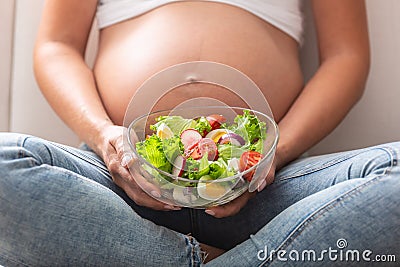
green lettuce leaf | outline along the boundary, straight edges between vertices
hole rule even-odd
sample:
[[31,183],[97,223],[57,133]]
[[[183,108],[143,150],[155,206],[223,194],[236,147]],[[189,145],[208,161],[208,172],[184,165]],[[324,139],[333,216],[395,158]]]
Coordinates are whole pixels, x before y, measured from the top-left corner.
[[209,167],[209,171],[208,175],[213,178],[216,179],[220,177],[226,170],[226,167],[221,162],[215,161],[211,163],[210,163]]
[[150,126],[150,130],[157,131],[157,128],[163,123],[165,123],[171,130],[174,134],[180,136],[181,132],[189,128],[194,128],[196,125],[196,121],[192,119],[184,119],[183,117],[179,116],[161,116],[156,119],[158,121],[155,124]]
[[219,144],[218,147],[218,156],[226,161],[233,158],[240,158],[241,156],[247,149],[230,144]]
[[212,128],[210,124],[206,118],[202,116],[196,120],[196,124],[194,128],[195,129],[201,134],[210,132]]
[[236,124],[234,131],[245,139],[248,144],[252,144],[259,140],[259,139],[264,140],[266,137],[266,126],[265,122],[260,121],[254,114],[251,114],[249,110],[244,110],[242,115],[237,115],[234,120]]
[[193,180],[197,180],[201,178],[203,176],[208,174],[210,170],[209,167],[209,163],[207,157],[207,155],[204,155],[200,160],[196,160],[189,158],[186,161],[186,165],[187,171],[182,175],[185,177]]
[[170,173],[172,169],[172,165],[166,157],[163,148],[163,144],[160,138],[155,135],[150,136],[150,137],[143,141],[136,143],[136,149],[140,156],[141,156],[147,161],[155,167],[162,170]]
[[183,154],[184,148],[179,136],[178,135],[174,135],[173,137],[161,140],[162,142],[162,144],[163,152],[166,158],[171,162],[173,162],[177,156]]
[[258,139],[257,141],[252,144],[248,145],[247,148],[248,150],[252,150],[260,153],[263,153],[263,141],[262,139]]

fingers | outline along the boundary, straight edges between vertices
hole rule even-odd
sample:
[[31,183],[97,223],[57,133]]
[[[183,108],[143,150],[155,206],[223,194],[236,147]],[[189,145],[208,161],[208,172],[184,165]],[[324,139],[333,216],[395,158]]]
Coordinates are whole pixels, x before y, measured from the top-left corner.
[[118,176],[117,175],[114,179],[115,183],[122,188],[123,188],[126,193],[137,205],[142,206],[148,207],[155,210],[166,211],[175,210],[179,210],[179,208],[174,207],[170,205],[166,205],[166,204],[159,201],[150,196],[140,188],[137,184],[133,183],[127,183],[126,180]]
[[[247,192],[243,194],[243,195],[224,205],[219,206],[211,207],[205,210],[206,213],[217,218],[221,218],[235,215],[236,214],[247,204],[248,200],[256,194],[256,192],[250,193],[251,192]],[[276,167],[273,165],[264,181],[260,184],[257,191],[260,192],[268,185],[272,183],[274,181],[275,171]]]
[[[236,214],[247,204],[248,200],[256,194],[256,192],[251,193],[247,191],[243,195],[224,205],[219,206],[211,207],[205,210],[206,213],[217,218],[221,218],[235,215]],[[264,181],[260,184],[257,191],[259,192],[263,190],[266,186],[270,184],[274,181],[275,169],[275,165],[273,165]]]
[[245,193],[239,197],[228,203],[220,206],[210,207],[204,211],[206,212],[206,213],[217,218],[221,218],[235,215],[236,214],[245,206],[249,199],[255,195],[255,193],[245,192],[247,193]]
[[[221,218],[235,215],[236,214],[247,204],[248,200],[256,194],[256,192],[250,193],[251,192],[247,192],[243,194],[243,195],[224,205],[219,206],[211,207],[205,210],[206,213],[217,218]],[[275,169],[275,165],[273,165],[264,181],[260,184],[258,188],[258,192],[262,191],[266,186],[270,184],[274,181]]]
[[[157,200],[157,198],[161,198],[161,193],[159,189],[155,186],[149,182],[142,176],[136,173],[133,177],[127,168],[120,166],[118,172],[119,173],[113,173],[113,177],[116,184],[122,188],[123,188],[126,193],[137,205],[142,206],[148,207],[157,210],[162,210],[166,211],[171,210],[178,210],[181,208],[169,205]],[[150,196],[145,192],[149,192],[152,196]]]
[[[134,157],[129,153],[125,153],[122,136],[117,138],[117,140],[110,141],[110,143],[107,147],[106,152],[107,156],[105,160],[106,164],[115,183],[124,190],[127,195],[138,205],[148,207],[157,210],[169,211],[170,210],[178,210],[181,208],[169,205],[155,199],[162,197],[159,188],[148,182],[144,177],[137,173],[134,173],[135,177],[133,177],[129,169],[135,162]],[[153,197],[149,196],[146,192],[149,192]]]
[[276,164],[275,162],[274,162],[271,167],[266,177],[262,183],[258,186],[257,191],[260,192],[268,185],[272,184],[275,178]]
[[[169,205],[155,199],[162,197],[161,196],[159,189],[152,184],[148,182],[145,178],[140,175],[136,174],[134,178],[128,170],[120,165],[116,171],[112,164],[111,168],[112,172],[112,176],[115,183],[124,190],[127,195],[138,205],[148,207],[157,210],[162,210],[166,211],[171,210],[178,210],[181,208]],[[149,196],[146,192],[150,192],[153,197]]]
[[135,160],[135,159],[131,153],[125,153],[125,155],[124,153],[120,159],[121,165],[122,166],[126,168],[129,168],[130,167],[134,164]]
[[142,189],[147,192],[150,192],[151,195],[156,198],[160,198],[161,196],[161,192],[159,188],[146,180],[144,177],[137,173],[134,173],[134,179],[133,183],[134,183],[140,187]]
[[274,180],[275,170],[271,169],[267,176],[262,183],[258,186],[257,191],[260,192],[268,185],[272,184]]

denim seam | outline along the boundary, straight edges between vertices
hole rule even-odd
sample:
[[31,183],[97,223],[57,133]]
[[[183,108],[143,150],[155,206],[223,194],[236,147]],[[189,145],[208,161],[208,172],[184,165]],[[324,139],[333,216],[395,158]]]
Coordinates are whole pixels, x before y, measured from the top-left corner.
[[[69,180],[71,178],[75,178],[75,179],[84,181],[89,183],[93,186],[95,186],[103,189],[117,196],[118,196],[118,198],[123,204],[130,205],[117,194],[111,189],[101,184],[82,175],[75,173],[72,172],[66,169],[55,166],[51,166],[46,164],[41,167],[48,168],[58,168],[58,171],[63,174],[68,176]],[[51,213],[51,210],[47,210],[47,212]]]
[[189,235],[184,235],[184,237],[186,240],[187,245],[191,246],[190,247],[190,251],[191,261],[190,265],[193,267],[195,267],[200,266],[200,265],[203,261],[204,260],[206,255],[201,253],[203,252],[200,249],[200,255],[197,255],[196,253],[199,249],[199,245],[198,245],[193,237]]
[[285,176],[279,179],[278,181],[282,181],[291,179],[307,175],[333,166],[347,160],[352,158],[362,153],[362,152],[356,154],[340,158],[340,159],[333,160],[318,167],[313,168],[305,172],[301,173],[295,175]]
[[108,172],[110,171],[108,169],[97,162],[83,153],[79,151],[75,151],[73,152],[58,144],[52,142],[52,144],[60,149],[81,159],[104,170]]
[[[26,158],[25,147],[25,143],[27,140],[28,139],[32,137],[33,136],[25,135],[24,136],[20,136],[17,141],[17,146],[20,148],[18,152],[18,157],[19,159],[24,158]],[[38,165],[37,163],[37,159],[36,159],[33,157],[29,157],[29,162],[31,166],[29,167],[33,167]]]
[[[84,181],[89,183],[93,186],[95,186],[106,190],[110,192],[114,193],[112,190],[107,187],[103,186],[103,185],[83,176],[75,173],[71,173],[69,170],[66,170],[62,168],[57,167],[48,165],[49,164],[45,164],[41,165],[41,168],[48,168],[46,169],[54,168],[58,168],[58,171],[63,174],[66,175],[68,180],[74,178],[78,180],[84,180]],[[56,211],[51,209],[49,209],[44,206],[39,206],[38,209],[40,211],[44,211],[49,214],[52,215],[58,215],[60,214]],[[94,222],[92,223],[87,221],[84,223],[89,224],[94,226],[98,225]],[[80,217],[67,216],[69,217],[67,218],[76,219],[80,219]],[[123,204],[127,204],[126,202],[119,197],[119,199]],[[19,205],[14,205],[16,210],[17,206]],[[24,226],[24,222],[20,223]],[[8,203],[12,204],[14,203],[10,202]],[[28,224],[29,226],[29,222],[25,222]],[[63,216],[65,216],[64,213]]]
[[380,149],[383,150],[389,154],[391,158],[391,164],[390,168],[397,165],[397,155],[396,151],[389,146],[381,146],[379,147],[374,147],[360,151],[358,153],[346,156],[335,160],[329,161],[329,162],[322,165],[320,167],[314,168],[305,172],[290,176],[285,176],[276,181],[283,181],[291,179],[296,178],[328,168],[347,160],[359,155],[362,153],[376,149]]
[[[360,190],[372,184],[377,182],[385,175],[381,174],[374,177],[374,178],[356,187],[349,190],[338,196],[321,207],[308,216],[308,217],[299,223],[299,224],[278,247],[276,250],[277,251],[288,246],[309,226],[311,222],[319,218],[334,207],[340,203],[346,198],[353,196],[356,193],[360,192]],[[267,266],[267,262],[272,263],[269,258],[258,266]],[[389,169],[390,167],[385,168]]]
[[44,146],[48,152],[50,157],[50,165],[53,166],[54,165],[54,161],[52,155],[52,153],[48,146],[45,144],[44,145]]
[[100,164],[99,164],[91,158],[78,150],[73,152],[69,150],[63,146],[52,142],[53,145],[59,148],[68,153],[78,157],[85,161],[86,161],[103,169],[108,171],[108,169],[103,166]]
[[[3,259],[7,260],[5,261],[16,263],[23,266],[28,266],[26,267],[30,266],[18,260],[9,258],[10,257],[3,257]],[[0,266],[4,266],[2,265],[1,265],[2,263],[0,262]]]
[[[391,168],[397,165],[398,154],[397,154],[396,150],[395,150],[388,146],[384,146],[380,147],[380,148],[385,151],[390,155],[391,159],[391,166],[389,168]],[[387,168],[385,168],[385,172],[387,169]]]
[[18,153],[18,157],[21,158],[25,157],[27,155],[24,152],[23,147],[24,149],[24,145],[28,137],[29,136],[21,136],[18,138],[17,145],[17,146],[21,148]]

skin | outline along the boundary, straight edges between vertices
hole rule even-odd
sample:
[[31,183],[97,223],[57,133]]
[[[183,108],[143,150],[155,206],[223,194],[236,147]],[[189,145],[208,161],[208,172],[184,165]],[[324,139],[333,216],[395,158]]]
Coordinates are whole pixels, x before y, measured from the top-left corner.
[[[86,44],[95,14],[97,1],[93,0],[46,1],[36,43],[34,58],[34,69],[39,86],[50,104],[67,125],[105,161],[114,180],[137,204],[159,210],[171,210],[180,208],[167,206],[144,193],[125,167],[131,162],[131,158],[124,157],[122,137],[124,128],[120,126],[130,97],[149,76],[169,66],[179,63],[196,60],[217,61],[239,69],[250,77],[260,88],[269,102],[280,130],[280,139],[272,169],[260,189],[273,182],[275,171],[292,161],[326,136],[336,127],[362,95],[369,70],[369,46],[365,6],[364,1],[359,0],[345,1],[328,0],[322,1],[312,1],[312,5],[318,38],[320,65],[317,71],[307,84],[303,82],[298,55],[298,44],[293,38],[255,16],[239,8],[223,4],[194,2],[176,3],[163,6],[138,17],[113,25],[100,32],[99,51],[93,71],[84,63],[84,55]],[[230,203],[206,210],[210,215],[220,218],[236,214],[254,194],[246,193]],[[222,99],[231,105],[244,105],[239,100],[211,87],[204,86],[200,89],[203,95]],[[174,99],[183,100],[195,96],[184,88],[178,97],[173,95],[166,101],[159,104],[158,108],[167,107]]]

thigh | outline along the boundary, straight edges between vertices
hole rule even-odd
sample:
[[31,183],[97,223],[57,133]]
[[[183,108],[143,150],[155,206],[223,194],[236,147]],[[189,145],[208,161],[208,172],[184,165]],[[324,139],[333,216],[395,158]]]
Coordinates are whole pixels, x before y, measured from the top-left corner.
[[[53,167],[53,171],[62,170],[67,170],[90,179],[110,188],[114,187],[111,177],[103,161],[95,153],[49,141],[44,139],[24,134],[8,133],[2,133],[0,139],[0,155],[3,159],[7,159],[8,164],[4,164],[3,168],[17,169],[22,167],[46,165]],[[28,166],[23,166],[24,163]]]
[[[1,139],[0,158],[0,265],[13,266],[74,266],[78,265],[89,266],[142,266],[146,265],[157,266],[164,264],[171,266],[192,266],[200,260],[199,244],[191,238],[156,225],[142,218],[132,211],[131,207],[112,191],[82,175],[86,172],[74,164],[83,164],[69,154],[62,153],[50,143],[26,136],[20,136],[16,138]],[[65,163],[61,164],[58,159],[64,159]],[[37,152],[45,147],[47,151]],[[0,138],[5,136],[0,134]]]
[[396,266],[395,259],[399,257],[400,223],[400,213],[399,209],[400,201],[400,167],[395,165],[382,174],[372,174],[365,178],[352,179],[340,183],[321,191],[301,200],[287,208],[267,224],[258,232],[240,245],[211,262],[210,266],[226,266],[231,262],[238,266],[355,266],[374,265],[374,259],[381,259],[380,254],[386,259],[388,266]]
[[155,223],[186,234],[193,232],[192,223],[193,219],[192,212],[188,209],[183,209],[180,211],[171,211],[169,212],[157,211],[144,207],[139,206],[132,200],[127,195],[123,190],[114,183],[110,174],[102,159],[85,145],[81,146],[82,149],[75,148],[28,135],[11,133],[0,133],[0,161],[5,159],[7,163],[1,164],[0,171],[11,172],[23,169],[25,178],[29,178],[31,172],[27,168],[38,166],[47,166],[51,167],[50,172],[55,176],[62,175],[67,171],[88,179],[108,188],[118,195],[142,217]]
[[277,173],[274,183],[267,187],[248,202],[246,206],[235,216],[221,219],[217,219],[204,213],[204,211],[197,211],[199,230],[197,237],[200,242],[208,243],[221,248],[228,249],[247,239],[252,234],[256,232],[262,227],[288,207],[297,202],[311,195],[348,180],[367,178],[377,174],[384,174],[388,169],[397,164],[398,156],[400,153],[400,144],[399,142],[362,149],[326,155],[300,159],[288,165]]

